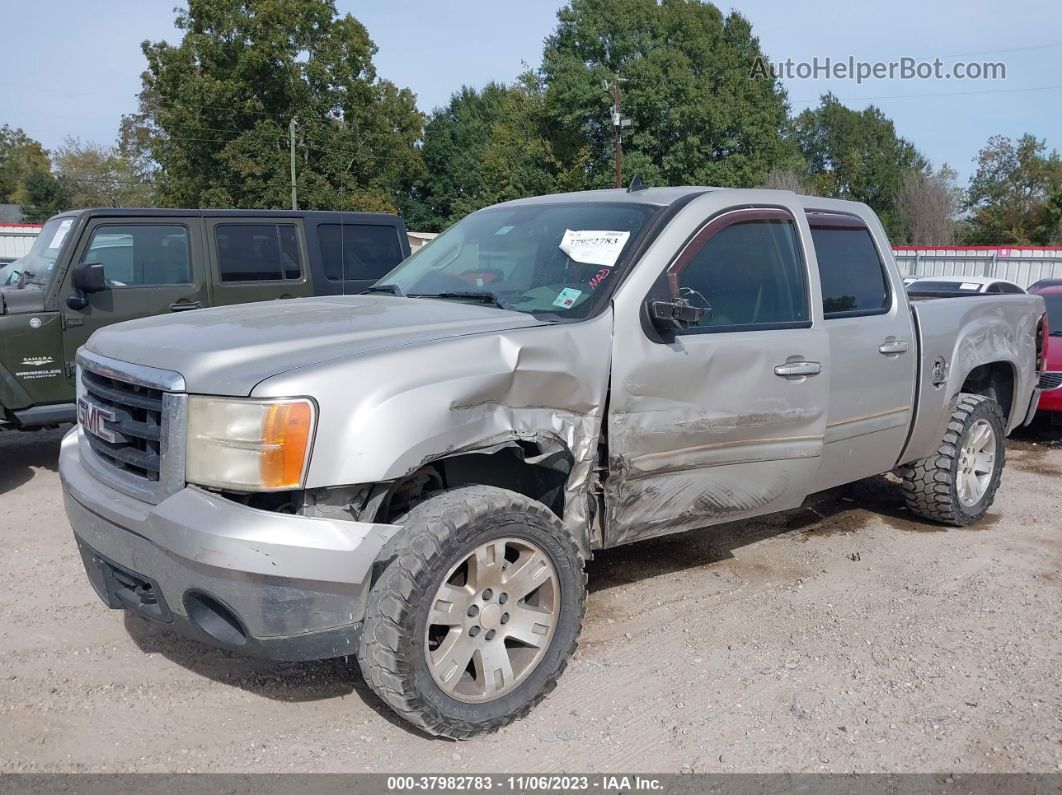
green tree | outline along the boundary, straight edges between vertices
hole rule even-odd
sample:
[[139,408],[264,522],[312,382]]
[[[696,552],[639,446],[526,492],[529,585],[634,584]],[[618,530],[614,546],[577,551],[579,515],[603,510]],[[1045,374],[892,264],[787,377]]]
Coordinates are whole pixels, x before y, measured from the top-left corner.
[[1016,143],[1004,136],[992,136],[976,158],[977,169],[970,182],[968,201],[972,214],[968,228],[968,242],[972,244],[1045,244],[1058,235],[1057,220],[1053,225],[1052,218],[1057,206],[1055,197],[1062,191],[1062,161],[1056,151],[1047,152],[1046,142],[1026,133]]
[[776,79],[753,76],[754,65],[763,55],[748,21],[735,11],[725,15],[713,4],[693,0],[573,0],[558,12],[559,26],[546,42],[542,68],[553,129],[551,133],[558,154],[567,164],[585,163],[585,186],[598,187],[613,185],[612,79],[618,75],[621,80],[623,114],[634,123],[624,134],[624,181],[636,174],[655,185],[698,184],[747,187],[762,184],[769,172],[792,155],[784,135],[788,114],[785,94]]
[[13,128],[6,124],[0,127],[0,203],[14,202],[14,195],[23,179],[33,171],[42,169],[47,170],[50,166],[49,154],[39,142],[29,136],[21,128]]
[[123,155],[119,147],[105,147],[92,142],[82,144],[78,139],[68,138],[62,147],[55,151],[55,168],[66,189],[69,204],[74,207],[147,207],[153,205],[153,192],[151,183],[138,169],[135,161]]
[[362,24],[349,15],[338,16],[333,0],[189,0],[187,11],[179,10],[175,25],[185,33],[179,45],[144,42],[143,49],[149,65],[143,76],[139,125],[132,119],[129,139],[145,138],[158,172],[157,188],[161,204],[194,206],[289,207],[289,120],[296,119],[297,181],[300,206],[308,208],[386,210],[399,209],[422,170],[417,143],[424,123],[412,93],[377,77],[372,60],[376,48]]
[[832,93],[821,97],[820,106],[803,111],[794,120],[795,139],[815,184],[816,192],[826,196],[864,202],[878,213],[887,231],[898,239],[902,236],[902,222],[897,212],[896,203],[903,185],[904,175],[912,170],[929,174],[929,163],[910,142],[897,135],[893,123],[878,108],[871,106],[860,112],[846,107]]
[[486,183],[484,160],[493,125],[501,120],[508,88],[492,81],[478,91],[466,85],[452,95],[448,105],[435,111],[425,125],[422,155],[426,176],[423,186],[427,214],[424,219],[424,228],[441,229],[468,213],[490,203],[489,196],[493,194]]
[[528,69],[511,87],[491,82],[479,91],[466,86],[452,96],[449,105],[434,112],[426,125],[422,152],[426,173],[422,201],[426,210],[421,225],[427,229],[439,229],[484,206],[506,200],[578,187],[583,175],[564,169],[555,153],[548,131],[545,88],[539,75]]
[[13,201],[21,205],[23,218],[28,222],[39,223],[71,207],[69,195],[63,180],[53,175],[48,168],[37,166],[27,173],[21,180],[12,197]]

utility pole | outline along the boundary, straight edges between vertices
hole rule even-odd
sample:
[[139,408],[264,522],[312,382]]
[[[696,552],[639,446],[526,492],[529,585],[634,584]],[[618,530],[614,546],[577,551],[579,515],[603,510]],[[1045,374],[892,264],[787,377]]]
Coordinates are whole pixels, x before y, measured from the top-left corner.
[[295,138],[296,120],[294,116],[290,119],[289,126],[289,144],[290,166],[291,204],[291,210],[298,210],[297,197],[296,174],[295,147]]
[[[622,188],[622,129],[632,125],[631,119],[623,116],[622,112],[620,84],[622,81],[617,72],[612,79],[612,90],[614,103],[611,110],[612,122],[615,129],[614,159],[615,163],[615,188]],[[607,80],[604,86],[608,88]]]
[[613,96],[614,100],[613,115],[613,121],[615,128],[614,163],[615,169],[615,188],[622,188],[622,131],[621,122],[622,118],[621,99],[621,93],[618,75],[614,75],[613,82]]

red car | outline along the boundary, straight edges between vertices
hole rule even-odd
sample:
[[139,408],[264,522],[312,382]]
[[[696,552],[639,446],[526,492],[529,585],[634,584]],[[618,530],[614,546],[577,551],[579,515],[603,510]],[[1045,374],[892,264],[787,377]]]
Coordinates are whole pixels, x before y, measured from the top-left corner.
[[1052,421],[1062,423],[1062,285],[1054,284],[1030,289],[1031,293],[1044,297],[1047,309],[1047,324],[1051,334],[1047,339],[1042,376],[1038,385],[1042,391],[1038,405],[1039,411],[1053,412]]

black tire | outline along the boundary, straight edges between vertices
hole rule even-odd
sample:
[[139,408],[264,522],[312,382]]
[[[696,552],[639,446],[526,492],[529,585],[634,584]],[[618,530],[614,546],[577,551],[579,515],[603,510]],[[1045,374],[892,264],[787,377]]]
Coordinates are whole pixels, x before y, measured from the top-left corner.
[[[586,578],[579,548],[556,515],[540,503],[516,493],[495,487],[473,486],[454,489],[420,503],[396,522],[404,527],[388,546],[392,556],[370,593],[357,657],[363,676],[374,692],[403,718],[430,734],[462,739],[497,730],[528,714],[555,686],[577,644],[586,605]],[[560,588],[560,606],[552,639],[539,663],[516,688],[492,701],[470,703],[453,699],[433,680],[425,656],[425,631],[432,598],[448,572],[483,542],[506,536],[530,540],[548,555],[554,566]]]
[[[946,429],[936,454],[902,466],[897,470],[903,481],[903,491],[909,510],[924,518],[959,527],[969,525],[981,519],[993,503],[1005,463],[1005,430],[1002,412],[997,402],[985,396],[961,392],[957,397]],[[985,420],[990,424],[995,435],[995,447],[994,468],[987,487],[979,500],[971,505],[964,505],[959,496],[958,481],[962,443],[978,420]]]

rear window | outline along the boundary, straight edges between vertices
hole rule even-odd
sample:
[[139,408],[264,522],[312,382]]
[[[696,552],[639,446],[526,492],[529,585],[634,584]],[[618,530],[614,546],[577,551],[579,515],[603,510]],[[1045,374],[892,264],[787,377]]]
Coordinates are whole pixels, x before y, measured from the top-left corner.
[[396,266],[403,258],[397,227],[392,226],[360,224],[335,224],[319,224],[318,230],[321,252],[326,278],[332,281],[352,280],[377,280]]
[[886,310],[889,303],[889,293],[883,267],[868,229],[860,226],[822,227],[811,226],[811,230],[820,276],[824,313],[826,317],[842,315],[869,314]]
[[302,270],[296,227],[292,224],[219,224],[215,229],[219,270],[222,282],[276,281],[300,279]]

